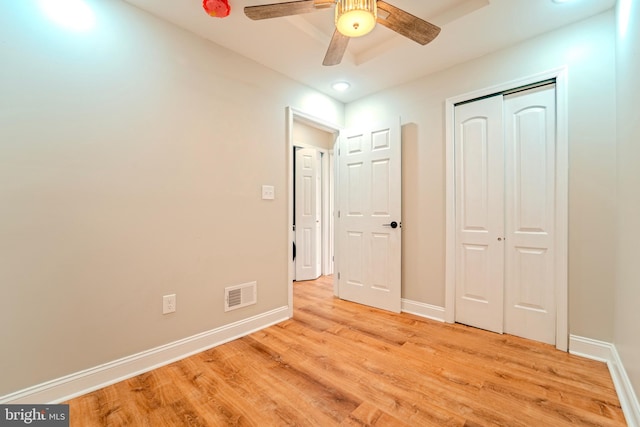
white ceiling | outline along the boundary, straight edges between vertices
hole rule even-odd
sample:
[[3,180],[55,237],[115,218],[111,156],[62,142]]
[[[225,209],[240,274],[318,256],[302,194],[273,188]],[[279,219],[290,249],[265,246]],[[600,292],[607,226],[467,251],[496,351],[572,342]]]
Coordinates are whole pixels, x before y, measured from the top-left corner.
[[[521,41],[608,10],[615,5],[615,0],[574,0],[560,5],[550,0],[386,0],[391,4],[442,27],[440,35],[428,45],[422,46],[380,25],[364,37],[351,39],[345,57],[340,65],[329,67],[321,65],[333,31],[333,8],[299,16],[253,21],[245,16],[243,10],[245,6],[282,2],[282,0],[230,0],[231,14],[225,18],[211,18],[203,11],[201,0],[124,0],[141,9],[238,53],[343,102],[347,102],[509,46]],[[330,88],[333,82],[346,79],[352,86],[347,92],[339,93]]]

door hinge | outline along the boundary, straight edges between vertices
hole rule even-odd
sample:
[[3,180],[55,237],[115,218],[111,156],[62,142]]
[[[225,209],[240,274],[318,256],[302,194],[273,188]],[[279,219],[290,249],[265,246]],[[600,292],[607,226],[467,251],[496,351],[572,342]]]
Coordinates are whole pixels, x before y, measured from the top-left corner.
[[340,210],[338,210],[338,214],[337,217],[340,218]]
[[338,279],[339,281],[340,279],[340,272],[337,273]]

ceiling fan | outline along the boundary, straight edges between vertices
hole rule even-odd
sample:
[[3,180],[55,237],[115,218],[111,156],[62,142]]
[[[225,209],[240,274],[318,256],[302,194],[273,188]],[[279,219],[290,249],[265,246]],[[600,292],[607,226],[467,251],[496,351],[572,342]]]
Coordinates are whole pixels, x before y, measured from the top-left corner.
[[392,30],[422,45],[426,45],[437,37],[441,29],[437,26],[417,17],[382,0],[299,0],[285,2],[244,7],[244,11],[247,17],[254,20],[258,20],[303,14],[329,8],[335,4],[335,20],[336,28],[323,62],[325,66],[336,65],[341,62],[351,37],[358,37],[366,34],[374,28],[375,24],[379,23]]

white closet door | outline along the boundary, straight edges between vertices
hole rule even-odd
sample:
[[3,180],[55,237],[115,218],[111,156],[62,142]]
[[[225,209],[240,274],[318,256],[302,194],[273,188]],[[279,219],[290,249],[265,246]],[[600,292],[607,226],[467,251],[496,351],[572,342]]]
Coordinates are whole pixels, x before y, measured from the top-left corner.
[[505,230],[506,234],[505,249],[505,332],[527,338],[551,344],[556,343],[555,255],[554,251],[555,231],[555,156],[556,138],[555,85],[548,85],[505,96],[504,100],[505,118],[505,185]]
[[503,237],[504,223],[503,197],[504,193],[503,113],[503,99],[501,95],[457,106],[455,110],[455,131],[456,243],[456,295],[455,318],[457,322],[500,333],[503,333],[504,245]]

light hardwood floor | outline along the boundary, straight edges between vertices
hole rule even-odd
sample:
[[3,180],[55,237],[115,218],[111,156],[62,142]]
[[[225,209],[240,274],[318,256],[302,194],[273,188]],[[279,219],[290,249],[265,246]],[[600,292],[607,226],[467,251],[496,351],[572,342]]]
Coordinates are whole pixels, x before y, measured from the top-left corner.
[[458,426],[626,426],[606,365],[558,351],[551,346],[507,335],[500,335],[460,325],[445,324],[406,314],[397,315],[336,299],[332,295],[331,278],[324,277],[316,281],[296,283],[294,287],[294,318],[235,341],[69,401],[71,426],[229,426]]

